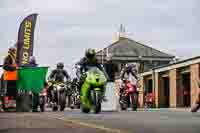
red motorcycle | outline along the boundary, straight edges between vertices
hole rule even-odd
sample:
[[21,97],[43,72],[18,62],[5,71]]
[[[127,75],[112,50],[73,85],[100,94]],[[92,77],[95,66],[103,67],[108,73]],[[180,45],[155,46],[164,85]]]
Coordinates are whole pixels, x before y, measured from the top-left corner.
[[145,106],[148,108],[153,108],[154,107],[155,99],[154,94],[152,93],[147,93],[145,97]]
[[4,96],[2,100],[3,102],[3,107],[4,111],[9,111],[9,109],[16,109],[16,101],[14,97],[12,96]]
[[121,89],[120,92],[120,98],[119,100],[120,106],[122,110],[126,110],[128,108],[129,104],[133,111],[136,111],[138,106],[138,93],[136,85],[132,84],[129,80],[123,80],[123,84]]

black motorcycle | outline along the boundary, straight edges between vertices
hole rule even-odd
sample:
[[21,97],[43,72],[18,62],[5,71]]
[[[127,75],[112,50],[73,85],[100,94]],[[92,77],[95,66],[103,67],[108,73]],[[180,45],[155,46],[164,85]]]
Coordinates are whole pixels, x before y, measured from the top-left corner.
[[70,108],[73,109],[75,108],[80,109],[80,91],[79,87],[80,87],[77,81],[76,82],[72,82],[72,84],[71,89],[72,93],[70,97],[70,101],[71,103]]

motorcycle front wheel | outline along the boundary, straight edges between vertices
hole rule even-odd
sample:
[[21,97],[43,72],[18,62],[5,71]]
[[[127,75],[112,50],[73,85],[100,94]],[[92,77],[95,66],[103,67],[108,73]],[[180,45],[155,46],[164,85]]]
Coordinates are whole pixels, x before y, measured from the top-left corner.
[[82,112],[85,113],[89,113],[90,112],[90,108],[86,108],[82,103],[80,106]]
[[60,111],[64,111],[66,102],[66,97],[65,93],[61,93],[63,94],[60,94]]
[[93,90],[91,93],[91,96],[93,105],[94,113],[96,114],[101,112],[101,100],[102,96],[100,91]]

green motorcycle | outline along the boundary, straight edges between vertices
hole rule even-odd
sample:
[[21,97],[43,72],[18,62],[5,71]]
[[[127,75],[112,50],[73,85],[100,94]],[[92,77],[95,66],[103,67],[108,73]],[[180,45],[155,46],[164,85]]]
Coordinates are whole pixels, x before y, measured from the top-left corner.
[[103,97],[103,93],[105,92],[105,88],[107,80],[104,74],[99,68],[95,67],[91,67],[86,73],[84,73],[86,77],[85,76],[85,80],[81,88],[81,106],[82,112],[87,113],[89,113],[91,109],[92,111],[93,109],[94,113],[98,113],[101,112],[101,105]]

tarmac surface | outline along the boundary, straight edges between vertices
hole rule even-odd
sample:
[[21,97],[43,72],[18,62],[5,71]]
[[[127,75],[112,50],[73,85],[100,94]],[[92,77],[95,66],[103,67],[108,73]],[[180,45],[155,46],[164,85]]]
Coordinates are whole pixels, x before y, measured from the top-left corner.
[[65,112],[61,112],[27,113],[0,113],[0,133],[17,132],[36,132],[40,133],[49,132],[55,133],[55,131],[61,133],[63,132],[68,133],[109,133],[113,132],[124,133],[147,133],[145,132],[152,133],[173,133],[177,132],[182,133],[200,133],[200,112],[194,113],[190,113],[189,110],[179,110],[161,109],[159,110],[140,110],[136,112],[129,111],[117,112],[103,112],[99,114],[84,114],[79,111],[81,110],[66,110]]

